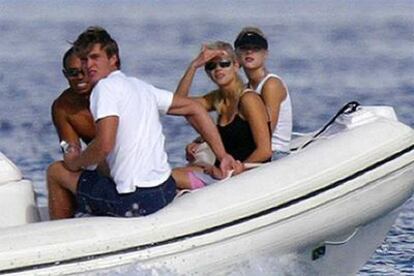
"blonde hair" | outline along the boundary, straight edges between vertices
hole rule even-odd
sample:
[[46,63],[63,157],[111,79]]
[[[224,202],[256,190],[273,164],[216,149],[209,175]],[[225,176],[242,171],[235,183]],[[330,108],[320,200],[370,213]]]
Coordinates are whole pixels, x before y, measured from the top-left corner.
[[207,48],[213,50],[222,50],[226,51],[231,59],[231,61],[237,61],[237,57],[235,52],[231,44],[223,41],[216,41],[206,45]]
[[[232,62],[238,62],[237,56],[231,44],[223,41],[216,41],[211,43],[207,44],[206,48],[213,50],[224,50],[229,56]],[[224,102],[224,98],[221,92],[220,93],[220,89],[215,89],[217,90],[212,91],[213,97],[213,105],[216,111],[220,114],[220,112]],[[237,91],[238,99],[240,98],[244,90],[244,85],[243,81],[238,73],[236,73]]]

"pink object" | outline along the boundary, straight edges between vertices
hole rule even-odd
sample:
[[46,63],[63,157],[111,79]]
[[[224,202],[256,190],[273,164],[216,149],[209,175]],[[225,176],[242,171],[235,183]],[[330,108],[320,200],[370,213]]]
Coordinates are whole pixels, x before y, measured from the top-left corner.
[[197,177],[193,172],[188,172],[188,176],[190,180],[191,185],[191,189],[196,189],[203,188],[205,186],[204,182]]

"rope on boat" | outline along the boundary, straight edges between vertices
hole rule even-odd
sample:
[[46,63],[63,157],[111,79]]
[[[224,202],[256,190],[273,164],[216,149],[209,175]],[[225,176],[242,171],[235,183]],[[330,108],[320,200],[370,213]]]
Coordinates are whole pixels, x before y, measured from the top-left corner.
[[327,130],[329,126],[331,126],[340,115],[345,114],[350,114],[356,111],[360,105],[357,101],[351,101],[342,107],[322,128],[313,135],[311,139],[301,146],[291,149],[291,151],[296,151],[304,148],[316,140],[321,134]]
[[356,235],[359,230],[358,226],[357,228],[354,229],[353,233],[344,240],[340,241],[325,241],[325,244],[330,245],[340,245],[344,244],[348,242]]

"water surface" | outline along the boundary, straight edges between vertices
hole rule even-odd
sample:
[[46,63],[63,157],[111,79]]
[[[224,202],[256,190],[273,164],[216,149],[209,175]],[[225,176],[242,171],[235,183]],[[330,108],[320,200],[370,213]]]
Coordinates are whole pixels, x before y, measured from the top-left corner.
[[[60,158],[58,141],[50,116],[50,104],[67,85],[61,71],[61,57],[71,42],[89,25],[101,25],[109,31],[120,45],[123,71],[166,89],[173,90],[190,61],[197,53],[202,43],[217,40],[233,41],[241,28],[247,25],[259,26],[268,36],[270,50],[268,68],[283,77],[289,86],[294,108],[294,131],[311,131],[323,124],[346,102],[356,100],[365,105],[393,105],[400,120],[409,125],[414,126],[413,106],[414,99],[414,1],[256,1],[180,1],[176,0],[158,1],[47,1],[0,1],[0,135],[0,149],[20,167],[26,177],[33,180],[40,205],[46,205],[45,170],[49,163]],[[412,199],[404,207],[401,214],[385,240],[361,271],[360,275],[414,275],[414,221],[414,203]],[[184,164],[183,148],[195,135],[183,118],[163,118],[170,162],[175,166]],[[209,91],[213,86],[201,70],[194,79],[193,95]],[[301,274],[300,270],[276,270],[275,266],[269,265],[265,268],[268,274]],[[282,262],[288,269],[295,261]]]

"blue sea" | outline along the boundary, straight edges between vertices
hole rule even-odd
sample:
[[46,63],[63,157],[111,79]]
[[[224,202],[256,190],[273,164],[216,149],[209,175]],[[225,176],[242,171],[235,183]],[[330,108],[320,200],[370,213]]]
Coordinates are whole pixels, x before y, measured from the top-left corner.
[[[51,103],[67,85],[61,71],[61,57],[77,35],[90,25],[104,26],[120,44],[122,67],[125,73],[136,76],[157,86],[174,91],[178,81],[189,63],[198,52],[202,43],[218,40],[233,42],[241,28],[248,25],[258,26],[267,34],[270,47],[268,68],[282,77],[288,84],[294,108],[294,131],[302,132],[315,130],[335,114],[345,103],[355,100],[364,105],[393,105],[400,120],[414,127],[414,1],[338,1],[269,1],[172,0],[112,1],[8,1],[0,0],[0,150],[20,167],[25,177],[31,179],[34,183],[39,205],[46,206],[45,170],[50,162],[61,158],[56,133],[51,121],[50,110]],[[359,275],[414,275],[414,198],[404,205],[400,215],[384,241],[361,271]],[[170,161],[173,166],[183,165],[184,161],[183,150],[185,145],[196,135],[183,118],[165,117],[163,121]],[[265,272],[258,262],[259,269],[255,271],[246,269],[243,275],[255,275],[257,271],[267,275],[300,275],[288,268],[265,267]],[[201,69],[194,81],[193,96],[208,91],[214,87]]]

